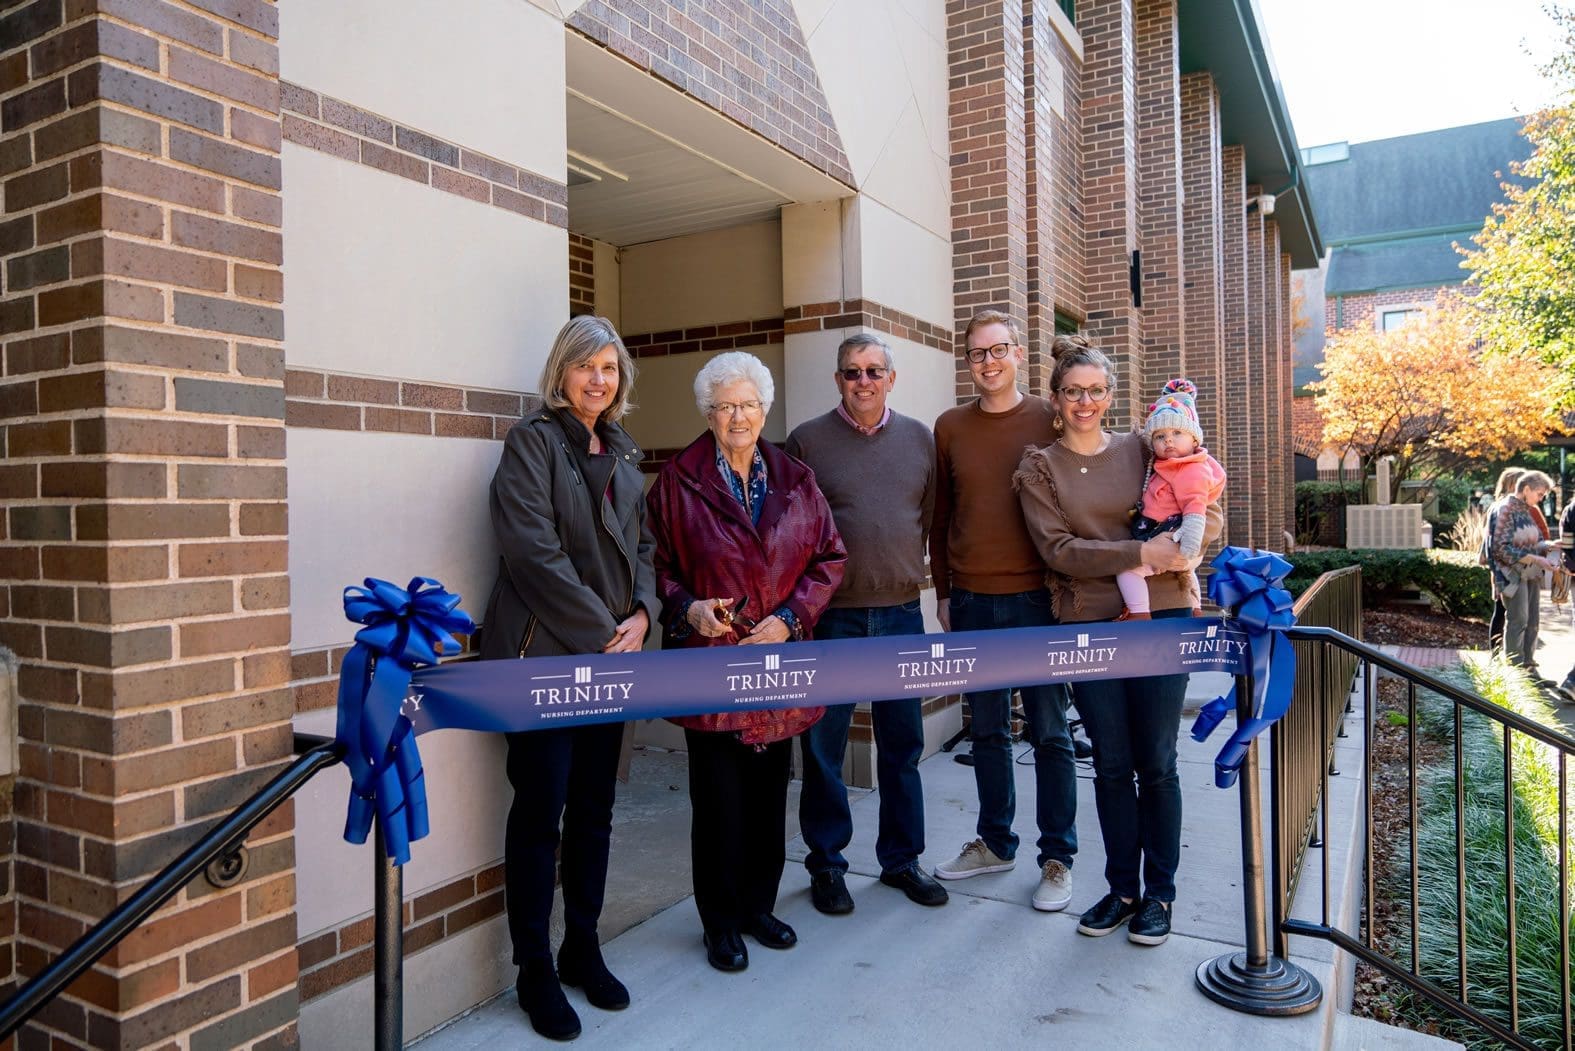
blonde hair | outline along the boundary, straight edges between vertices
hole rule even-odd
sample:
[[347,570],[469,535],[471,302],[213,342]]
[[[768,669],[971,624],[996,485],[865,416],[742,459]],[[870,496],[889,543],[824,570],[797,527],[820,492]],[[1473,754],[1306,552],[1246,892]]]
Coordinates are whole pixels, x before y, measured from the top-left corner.
[[978,311],[970,320],[965,328],[963,335],[964,341],[977,329],[992,324],[999,324],[1007,328],[1011,337],[1011,342],[1015,345],[1021,345],[1021,336],[1018,328],[1011,316],[1003,312],[991,309]]
[[1495,498],[1502,497],[1516,491],[1518,482],[1525,472],[1524,468],[1508,467],[1502,470],[1496,482],[1494,493]]
[[604,317],[585,314],[571,319],[559,332],[543,366],[540,383],[544,404],[555,409],[573,409],[563,391],[563,381],[568,370],[592,358],[609,344],[617,351],[619,377],[618,386],[611,403],[601,414],[601,420],[616,421],[635,407],[630,398],[637,371],[633,359],[611,322]]

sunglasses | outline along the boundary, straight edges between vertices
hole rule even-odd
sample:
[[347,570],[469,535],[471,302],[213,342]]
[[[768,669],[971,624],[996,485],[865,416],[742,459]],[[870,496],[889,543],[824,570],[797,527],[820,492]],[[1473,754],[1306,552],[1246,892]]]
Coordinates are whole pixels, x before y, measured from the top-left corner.
[[889,370],[880,366],[871,366],[862,369],[855,367],[849,367],[838,370],[841,377],[844,381],[851,383],[857,382],[861,375],[866,377],[872,382],[879,382],[885,378]]

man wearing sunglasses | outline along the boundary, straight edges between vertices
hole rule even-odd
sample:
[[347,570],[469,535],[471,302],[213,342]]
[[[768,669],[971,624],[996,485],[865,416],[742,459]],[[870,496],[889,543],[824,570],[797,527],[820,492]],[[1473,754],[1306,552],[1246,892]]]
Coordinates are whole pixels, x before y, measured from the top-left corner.
[[[835,380],[841,398],[834,410],[800,424],[787,439],[786,451],[811,466],[849,554],[842,583],[814,630],[819,640],[923,633],[919,594],[925,583],[924,552],[934,493],[934,443],[925,424],[892,411],[886,402],[897,378],[889,345],[872,333],[850,335],[839,347]],[[923,795],[918,766],[924,742],[920,697],[875,702],[871,712],[879,793],[879,819],[876,849],[883,883],[903,891],[916,904],[944,905],[948,892],[917,864],[925,847]],[[800,817],[813,905],[824,914],[844,914],[855,908],[844,878],[849,864],[842,853],[852,838],[852,821],[842,768],[854,705],[834,706],[801,737],[804,762]]]
[[[936,503],[929,537],[930,563],[943,629],[969,631],[1054,624],[1044,565],[1024,523],[1011,478],[1026,448],[1046,446],[1057,440],[1054,411],[1047,400],[1019,391],[1016,379],[1025,354],[1014,322],[1006,314],[985,310],[975,315],[965,330],[965,354],[978,398],[942,413],[936,424],[937,476]],[[1076,848],[1076,772],[1066,713],[1071,698],[1065,684],[1022,687],[1023,707],[1034,755],[1040,880],[1031,900],[1042,912],[1063,910],[1071,899],[1071,867]],[[1010,727],[1011,689],[969,694],[972,754],[979,804],[977,835],[955,858],[936,867],[936,875],[949,881],[1011,870],[1019,841],[1013,827],[1016,800]]]

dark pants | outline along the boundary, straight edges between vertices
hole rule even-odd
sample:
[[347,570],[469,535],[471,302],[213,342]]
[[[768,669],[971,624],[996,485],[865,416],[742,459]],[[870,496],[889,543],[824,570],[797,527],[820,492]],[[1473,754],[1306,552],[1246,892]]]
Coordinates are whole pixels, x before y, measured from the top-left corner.
[[516,965],[551,958],[549,929],[555,882],[558,874],[561,818],[561,878],[567,939],[595,939],[604,897],[616,777],[623,730],[621,722],[508,734],[507,772],[515,793],[508,817],[505,844],[505,884],[506,904]]
[[[1107,859],[1105,876],[1112,892],[1133,900],[1145,895],[1167,902],[1175,901],[1175,877],[1180,857],[1182,801],[1177,764],[1177,741],[1188,676],[1182,674],[1130,679],[1077,682],[1075,689],[1076,708],[1093,746],[1095,800]],[[1155,611],[1155,618],[1189,615],[1186,609]]]
[[737,930],[746,919],[773,911],[785,862],[785,813],[791,761],[791,740],[782,740],[760,749],[741,743],[733,733],[686,730],[692,822],[691,843],[695,902],[703,925],[707,931]]
[[[921,700],[917,697],[879,701],[871,705],[879,796],[879,826],[875,852],[883,873],[893,872],[915,862],[925,849],[923,793],[918,764],[924,745]],[[811,875],[832,869],[845,873],[849,866],[842,852],[851,840],[853,827],[842,769],[854,704],[830,706],[824,717],[801,736],[804,764],[799,823],[809,852],[804,862]],[[919,600],[894,606],[827,609],[815,627],[817,639],[854,638],[924,633]]]
[[1506,616],[1506,611],[1501,598],[1495,597],[1489,624],[1489,638],[1490,650],[1499,651],[1502,647]]
[[[1064,684],[1022,687],[1023,706],[1035,759],[1036,809],[1039,832],[1037,865],[1053,859],[1071,866],[1077,847],[1075,823],[1077,794],[1075,759],[1065,713],[1071,697]],[[979,804],[977,834],[997,857],[1014,859],[1019,842],[1013,828],[1016,798],[1010,730],[1011,689],[966,694],[971,711],[970,734]],[[977,594],[953,587],[949,601],[951,625],[954,632],[1049,625],[1055,623],[1048,592],[1044,589],[1007,595]]]

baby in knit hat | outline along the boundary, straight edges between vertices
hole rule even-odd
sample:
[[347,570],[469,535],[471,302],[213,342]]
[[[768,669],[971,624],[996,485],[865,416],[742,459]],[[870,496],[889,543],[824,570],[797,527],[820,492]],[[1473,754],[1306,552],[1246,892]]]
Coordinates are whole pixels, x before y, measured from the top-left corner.
[[[1207,507],[1219,501],[1225,485],[1225,469],[1203,448],[1203,436],[1195,404],[1196,388],[1189,380],[1179,378],[1168,381],[1156,402],[1151,404],[1142,434],[1153,455],[1133,526],[1134,539],[1145,540],[1168,533],[1173,534],[1184,557],[1192,561],[1201,557]],[[1146,578],[1155,572],[1145,565],[1117,574],[1117,582],[1126,608],[1120,619],[1151,619]],[[1190,592],[1197,614],[1202,600],[1195,572],[1188,571]]]

